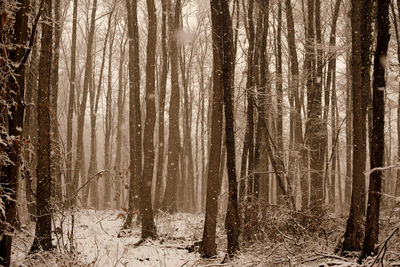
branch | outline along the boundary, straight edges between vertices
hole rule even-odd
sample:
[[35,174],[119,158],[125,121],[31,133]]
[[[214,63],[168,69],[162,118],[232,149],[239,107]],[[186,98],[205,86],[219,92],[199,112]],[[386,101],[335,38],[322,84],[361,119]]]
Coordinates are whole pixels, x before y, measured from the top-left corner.
[[16,73],[20,71],[25,64],[27,60],[28,59],[32,49],[35,37],[37,26],[42,13],[44,2],[44,0],[41,0],[39,10],[35,18],[32,28],[30,39],[28,46],[28,49],[26,50],[22,59],[18,65],[19,66],[14,67],[14,72]]

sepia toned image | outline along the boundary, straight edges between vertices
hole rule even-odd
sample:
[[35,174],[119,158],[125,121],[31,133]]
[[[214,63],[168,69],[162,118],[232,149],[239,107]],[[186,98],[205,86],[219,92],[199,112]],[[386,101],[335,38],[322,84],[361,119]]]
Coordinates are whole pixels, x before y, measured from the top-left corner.
[[246,267],[255,266],[400,266],[400,0],[44,0],[0,0],[0,266],[104,266],[159,267],[232,266]]

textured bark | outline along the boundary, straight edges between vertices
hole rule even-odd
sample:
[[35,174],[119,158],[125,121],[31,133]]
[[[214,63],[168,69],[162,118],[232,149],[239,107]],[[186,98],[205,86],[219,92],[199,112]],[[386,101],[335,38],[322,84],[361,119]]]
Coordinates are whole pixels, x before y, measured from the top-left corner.
[[164,117],[166,90],[166,86],[168,74],[168,68],[169,64],[168,57],[167,32],[167,17],[170,13],[171,5],[170,0],[162,0],[162,24],[161,28],[162,32],[161,34],[162,56],[162,69],[160,85],[158,109],[159,111],[159,120],[158,124],[159,130],[158,158],[158,162],[156,178],[155,201],[154,206],[156,210],[160,208],[163,194],[162,193],[162,184],[164,169],[164,156],[165,140],[164,121]]
[[[393,23],[395,28],[395,32],[397,47],[397,54],[399,65],[400,63],[400,35],[398,23],[398,19],[400,19],[400,0],[398,0],[397,3],[397,16],[395,10],[393,2],[391,5],[393,16]],[[400,196],[400,170],[397,170],[396,179],[396,186],[395,197]],[[400,133],[400,89],[399,91],[398,99],[397,114],[397,132]],[[399,161],[400,159],[400,136],[398,133],[397,142],[398,146],[397,153],[397,161]],[[399,90],[400,88],[400,81],[399,83]],[[399,75],[400,73],[400,67],[399,69]]]
[[246,141],[248,145],[248,151],[243,151],[248,153],[248,162],[247,175],[246,175],[248,183],[247,184],[247,193],[249,194],[253,192],[253,183],[254,161],[254,96],[254,89],[255,84],[254,69],[255,40],[255,35],[253,14],[254,8],[254,0],[249,0],[248,13],[248,22],[249,42],[247,64],[247,76],[246,91],[248,104],[247,109],[247,121],[248,133]]
[[162,210],[172,213],[177,212],[177,186],[179,179],[179,162],[180,140],[179,122],[180,92],[179,86],[178,59],[178,46],[175,33],[179,30],[181,8],[181,4],[180,0],[177,0],[175,4],[175,14],[173,17],[171,9],[169,20],[170,22],[174,21],[173,26],[170,31],[171,41],[170,45],[171,67],[171,94],[170,98],[169,121],[168,152],[168,159],[166,188],[162,205]]
[[76,63],[77,29],[77,16],[78,0],[74,0],[73,5],[72,31],[72,35],[71,39],[72,43],[71,48],[71,60],[70,83],[69,98],[67,120],[67,146],[66,175],[65,180],[66,186],[67,196],[67,200],[66,202],[67,206],[71,203],[71,199],[73,190],[72,181],[72,141],[73,137],[72,133],[73,127],[73,119],[75,98],[76,68]]
[[38,177],[37,182],[36,209],[37,219],[36,224],[34,241],[30,251],[35,252],[40,249],[47,251],[52,250],[52,213],[51,200],[52,182],[50,168],[51,157],[50,156],[51,145],[50,134],[51,130],[50,119],[50,103],[51,81],[52,40],[52,23],[51,25],[52,4],[52,0],[46,0],[44,5],[43,14],[45,21],[42,25],[41,46],[39,65],[38,103],[37,107],[39,116],[38,117],[38,156],[37,173]]
[[[217,253],[215,239],[218,208],[219,169],[221,157],[222,129],[223,107],[223,94],[222,85],[219,79],[219,55],[217,50],[214,46],[218,44],[213,40],[213,82],[212,103],[211,128],[211,136],[209,154],[208,172],[207,179],[207,188],[206,211],[202,243],[203,257],[214,257]],[[211,3],[212,17],[214,21],[216,14],[214,14],[216,5],[220,4],[219,2],[213,0]],[[213,39],[217,38],[215,30],[213,30]]]
[[[277,102],[277,124],[276,122],[277,128],[277,145],[278,149],[277,153],[281,161],[284,160],[283,141],[283,114],[282,107],[283,97],[282,74],[282,37],[281,39],[282,31],[282,4],[279,0],[278,5],[278,15],[277,26],[276,41],[277,45],[276,64],[276,80]],[[284,204],[284,199],[278,183],[276,188],[277,196],[277,202],[280,206]]]
[[[330,180],[329,187],[329,201],[331,209],[335,210],[335,199],[336,177],[336,155],[335,151],[337,148],[335,147],[336,133],[337,129],[336,128],[336,97],[336,54],[335,50],[336,42],[336,29],[337,21],[339,14],[341,0],[336,0],[334,10],[331,26],[331,31],[330,35],[329,44],[330,50],[328,54],[328,66],[325,91],[326,94],[330,92],[331,100],[331,133],[332,155],[330,160],[331,166],[331,177],[326,180]],[[326,178],[328,172],[326,167]],[[326,114],[326,120],[327,118],[327,112]],[[327,168],[329,163],[327,162]]]
[[141,238],[143,240],[156,237],[156,228],[154,222],[151,198],[151,189],[153,176],[154,162],[154,146],[153,139],[156,113],[155,108],[155,73],[157,33],[157,23],[156,8],[154,4],[154,0],[147,0],[148,20],[148,35],[146,57],[146,118],[144,126],[144,136],[146,137],[143,142],[144,161],[143,172],[140,181],[140,208],[142,228]]
[[362,28],[362,19],[365,15],[362,9],[363,1],[359,0],[353,0],[352,3],[351,19],[352,31],[352,86],[353,98],[352,102],[353,106],[353,170],[352,192],[350,212],[346,227],[346,231],[344,235],[344,241],[340,248],[343,255],[349,251],[357,251],[361,249],[360,239],[362,238],[362,226],[361,226],[364,208],[365,196],[364,187],[365,189],[365,178],[363,172],[365,168],[365,116],[363,98],[362,68],[364,67],[362,59],[363,50],[362,43],[363,41],[361,32]]
[[[111,166],[111,139],[113,119],[112,118],[112,56],[113,46],[115,38],[115,30],[116,24],[114,24],[114,28],[111,33],[109,45],[108,66],[106,101],[105,128],[104,158],[104,170],[110,170]],[[108,172],[104,176],[104,194],[103,205],[104,209],[111,209],[111,181],[112,177]]]
[[[294,103],[294,110],[291,114],[291,119],[293,120],[294,136],[294,145],[293,149],[301,153],[300,164],[300,172],[301,194],[301,204],[302,208],[308,208],[308,203],[309,189],[307,176],[305,175],[306,171],[306,165],[307,159],[305,156],[305,151],[304,146],[302,125],[301,112],[301,101],[299,91],[299,84],[300,80],[299,71],[299,66],[296,48],[295,30],[294,25],[293,13],[291,4],[291,0],[286,0],[285,2],[287,18],[288,40],[289,53],[290,59],[291,84],[290,93]],[[294,173],[296,168],[290,172]]]
[[53,152],[51,155],[51,170],[52,180],[54,184],[54,189],[53,191],[56,202],[56,205],[59,205],[62,199],[61,170],[61,154],[60,140],[58,128],[57,110],[58,106],[57,104],[58,96],[58,82],[59,60],[59,56],[61,33],[61,29],[60,4],[60,0],[54,0],[54,36],[53,41],[54,39],[53,55],[51,79],[51,97],[50,101],[51,105],[51,151]]
[[91,15],[89,33],[87,45],[84,81],[82,93],[82,99],[79,108],[77,127],[76,157],[74,168],[74,172],[72,184],[73,184],[73,194],[71,200],[72,204],[76,204],[76,197],[79,192],[77,192],[79,184],[80,177],[86,176],[82,169],[82,164],[84,160],[83,151],[84,147],[83,142],[83,136],[85,117],[88,94],[89,88],[89,84],[92,77],[93,42],[94,38],[96,17],[97,5],[97,0],[94,0]]
[[320,7],[320,0],[308,0],[308,25],[306,45],[307,86],[307,115],[308,119],[306,125],[306,143],[309,149],[310,159],[310,181],[312,190],[310,198],[310,209],[317,214],[322,212],[322,207],[324,200],[323,173],[324,167],[324,161],[326,145],[326,129],[325,124],[322,118],[322,52],[320,48],[317,49],[317,68],[315,65],[315,58],[314,54],[315,50],[314,37],[314,16],[315,14],[316,36],[317,43],[321,44]]
[[126,0],[128,26],[129,48],[129,130],[130,161],[130,175],[129,198],[128,213],[127,218],[124,224],[124,228],[128,228],[132,226],[132,221],[135,208],[139,207],[140,203],[139,190],[139,178],[142,173],[142,137],[141,130],[140,85],[139,39],[137,11],[137,1],[132,1]]
[[[377,41],[374,58],[373,87],[373,113],[372,136],[372,144],[370,154],[370,165],[372,171],[375,168],[379,168],[384,166],[385,135],[385,92],[386,82],[385,77],[386,61],[390,36],[389,30],[390,26],[389,15],[389,8],[390,0],[382,0],[377,3],[377,23],[376,27],[377,31]],[[364,240],[362,253],[359,260],[371,255],[376,254],[377,250],[376,246],[378,242],[379,228],[379,221],[381,194],[382,180],[383,175],[381,169],[370,173],[370,179],[367,214],[365,230],[366,234]]]
[[[111,19],[113,12],[110,12],[106,34],[104,42],[102,57],[100,68],[99,79],[97,89],[93,85],[89,93],[90,99],[89,103],[90,105],[90,116],[91,134],[90,153],[90,157],[88,173],[88,178],[91,179],[97,172],[97,140],[96,133],[97,113],[99,104],[100,94],[103,83],[103,77],[105,61],[105,57],[107,48],[107,44],[110,32],[111,24]],[[99,209],[98,188],[98,179],[95,178],[91,180],[87,188],[85,188],[83,196],[83,203],[87,202],[88,195],[90,190],[90,204],[92,208]]]
[[122,158],[122,126],[124,115],[124,108],[125,100],[124,102],[126,88],[123,77],[124,73],[124,64],[126,45],[127,40],[125,34],[121,40],[120,47],[121,45],[120,54],[118,74],[118,89],[117,108],[118,112],[117,119],[116,144],[115,169],[117,173],[115,184],[115,197],[114,197],[116,209],[121,209],[123,197],[123,189],[121,186],[124,181],[124,177],[122,167],[123,167]]
[[[20,162],[20,145],[21,131],[23,124],[23,107],[25,67],[24,65],[16,71],[12,70],[15,78],[9,77],[6,86],[5,91],[1,90],[2,98],[4,93],[7,104],[11,104],[8,109],[2,103],[0,106],[0,127],[8,129],[8,135],[15,135],[15,140],[7,145],[4,149],[6,154],[13,164],[9,164],[5,166],[0,166],[0,182],[2,186],[1,191],[1,202],[4,203],[4,213],[0,213],[0,265],[6,266],[10,266],[11,262],[12,236],[6,232],[13,232],[17,221],[17,209],[16,205]],[[16,12],[15,16],[14,35],[10,38],[13,45],[18,46],[9,51],[9,60],[15,64],[19,63],[25,52],[25,46],[28,34],[28,19],[29,5],[30,1],[18,1],[20,7]],[[0,37],[4,40],[3,32],[2,31]],[[2,132],[0,137],[5,140]],[[3,151],[3,144],[0,148]],[[0,66],[3,71],[4,66]]]

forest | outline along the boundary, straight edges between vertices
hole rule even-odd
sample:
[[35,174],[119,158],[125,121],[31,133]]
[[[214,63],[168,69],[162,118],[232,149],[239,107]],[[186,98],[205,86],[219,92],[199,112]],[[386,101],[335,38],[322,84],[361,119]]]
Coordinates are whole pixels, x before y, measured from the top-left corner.
[[400,0],[78,0],[0,0],[0,266],[244,266],[400,266]]

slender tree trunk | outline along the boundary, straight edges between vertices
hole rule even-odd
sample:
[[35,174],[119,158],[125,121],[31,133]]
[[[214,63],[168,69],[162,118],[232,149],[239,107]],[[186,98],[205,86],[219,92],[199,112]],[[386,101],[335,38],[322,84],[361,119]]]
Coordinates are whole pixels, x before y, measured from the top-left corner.
[[122,146],[122,127],[124,112],[124,105],[125,103],[123,99],[125,95],[125,87],[123,79],[124,72],[124,68],[125,50],[127,40],[125,36],[121,40],[121,46],[119,63],[118,76],[118,94],[117,105],[118,113],[117,122],[116,145],[116,150],[115,167],[117,174],[115,185],[116,190],[115,195],[115,206],[117,210],[121,208],[121,199],[123,190],[121,186],[124,182],[123,167],[121,154]]
[[[391,5],[393,16],[393,20],[395,29],[395,33],[397,45],[397,51],[398,61],[400,65],[400,34],[398,24],[398,20],[400,17],[400,0],[398,0],[397,3],[397,15],[396,15],[394,6],[393,2]],[[397,151],[397,160],[399,163],[400,159],[400,107],[400,89],[399,92],[398,98],[397,117],[397,130],[398,134],[397,141],[398,146]],[[400,170],[397,170],[396,179],[396,186],[395,197],[400,196]],[[399,68],[399,75],[400,73],[400,66]],[[400,88],[400,81],[399,83],[399,90]]]
[[[110,37],[109,47],[108,64],[107,92],[106,95],[106,103],[105,126],[105,132],[104,155],[104,170],[110,170],[111,166],[111,134],[113,121],[112,116],[112,55],[113,47],[115,36],[115,31],[116,23],[115,25],[112,34]],[[104,176],[104,200],[103,205],[104,209],[111,209],[111,181],[112,177],[108,172]]]
[[51,22],[52,4],[52,0],[46,0],[43,11],[45,22],[42,26],[41,47],[39,66],[38,102],[38,125],[38,156],[37,173],[38,177],[37,182],[37,194],[36,198],[37,202],[37,218],[34,241],[30,251],[35,252],[40,249],[47,251],[52,250],[52,226],[51,222],[52,214],[51,200],[52,184],[50,169],[50,164],[51,160],[50,155],[51,145],[50,134],[51,130],[50,123],[50,102],[51,82],[52,38],[52,26]]
[[140,206],[139,189],[139,179],[142,174],[142,143],[141,124],[140,91],[140,82],[139,39],[137,10],[137,1],[132,1],[126,0],[128,26],[129,48],[129,117],[130,164],[130,175],[129,198],[128,213],[127,218],[124,224],[124,228],[130,228],[132,225],[133,214],[136,207]]
[[74,0],[73,9],[72,30],[71,61],[71,68],[69,98],[67,120],[67,149],[66,172],[66,179],[67,203],[67,207],[72,201],[72,194],[73,190],[72,181],[72,145],[73,145],[72,141],[73,137],[72,133],[73,127],[73,119],[75,98],[76,68],[76,63],[77,29],[77,18],[78,0]]
[[207,188],[206,211],[202,243],[203,255],[205,257],[214,257],[217,253],[215,239],[218,208],[219,169],[221,157],[222,129],[223,107],[223,93],[222,82],[220,76],[221,67],[219,57],[222,51],[218,51],[218,32],[216,30],[222,31],[217,27],[221,27],[217,21],[218,10],[220,10],[220,1],[216,0],[212,0],[211,4],[213,27],[213,83],[212,102],[211,129],[211,139],[209,153],[209,157],[207,181]]
[[365,257],[377,252],[376,246],[378,242],[379,228],[379,220],[382,182],[382,170],[372,171],[376,168],[383,167],[384,155],[385,133],[384,125],[385,111],[385,103],[384,99],[386,83],[385,74],[388,46],[390,39],[390,35],[389,30],[390,26],[389,15],[389,10],[390,0],[383,0],[377,2],[377,41],[374,58],[373,89],[373,114],[372,137],[372,144],[370,154],[370,159],[371,169],[369,190],[367,214],[365,230],[366,234],[364,240],[363,248],[360,260],[364,259]]
[[159,96],[159,135],[159,139],[158,164],[156,178],[155,205],[154,204],[155,210],[160,209],[163,194],[162,193],[162,184],[164,169],[164,151],[165,145],[164,116],[165,104],[166,90],[166,86],[168,74],[168,68],[169,64],[168,57],[167,32],[167,18],[170,13],[171,5],[170,0],[162,0],[162,31],[161,35],[162,53],[162,68],[160,89]]
[[75,204],[77,195],[80,192],[77,192],[79,184],[79,177],[86,175],[82,171],[82,164],[84,159],[83,154],[84,153],[83,136],[85,117],[89,85],[92,74],[93,43],[95,30],[95,26],[97,6],[97,0],[94,0],[92,9],[90,25],[88,41],[87,46],[87,51],[85,67],[84,82],[83,86],[82,99],[80,104],[79,111],[77,129],[76,156],[75,164],[74,168],[73,185],[73,195],[71,200],[73,204]]
[[140,208],[142,227],[142,232],[141,236],[142,240],[146,240],[148,238],[156,238],[156,228],[154,222],[151,198],[151,189],[153,176],[154,162],[154,148],[153,139],[156,113],[155,108],[155,60],[157,37],[157,23],[156,8],[154,4],[154,0],[147,0],[148,18],[148,26],[149,24],[146,58],[146,118],[144,126],[144,136],[146,136],[143,143],[144,157],[143,175],[141,176],[140,183],[140,189],[141,197]]
[[294,135],[294,149],[300,153],[300,173],[301,195],[301,206],[304,210],[308,207],[309,187],[308,181],[306,173],[307,165],[307,161],[306,152],[304,148],[303,133],[302,127],[301,112],[301,101],[299,91],[299,84],[300,80],[299,71],[299,66],[296,47],[294,21],[292,8],[290,0],[285,1],[287,20],[288,38],[289,54],[290,58],[291,74],[292,81],[290,90],[292,95],[295,110],[293,111]]
[[61,176],[61,167],[60,140],[58,128],[57,108],[58,92],[58,81],[59,59],[59,55],[61,34],[61,30],[60,5],[60,0],[55,0],[54,3],[54,38],[53,57],[52,66],[51,89],[51,100],[50,98],[51,106],[51,126],[52,146],[51,150],[53,151],[51,158],[51,170],[52,180],[54,184],[54,196],[57,202],[56,205],[59,205],[62,199]]

